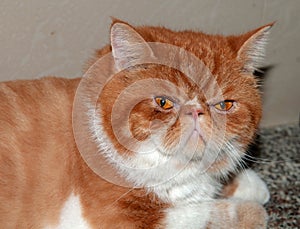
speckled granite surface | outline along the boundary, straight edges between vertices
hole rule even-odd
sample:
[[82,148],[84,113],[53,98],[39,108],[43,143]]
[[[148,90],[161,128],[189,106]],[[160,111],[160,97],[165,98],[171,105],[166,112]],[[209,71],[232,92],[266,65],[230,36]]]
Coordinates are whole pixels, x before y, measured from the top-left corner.
[[256,156],[258,161],[250,166],[257,171],[262,178],[267,184],[270,191],[271,197],[270,201],[265,206],[269,214],[269,224],[268,228],[272,229],[283,228],[300,228],[300,129],[297,124],[293,125],[277,126],[277,127],[261,129],[258,139],[257,149],[260,153]]

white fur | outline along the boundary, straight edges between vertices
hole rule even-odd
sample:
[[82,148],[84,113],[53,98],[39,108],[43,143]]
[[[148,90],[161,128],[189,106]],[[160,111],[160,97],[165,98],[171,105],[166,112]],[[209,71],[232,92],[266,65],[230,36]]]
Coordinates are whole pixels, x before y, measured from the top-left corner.
[[270,197],[270,195],[267,187],[265,183],[261,179],[253,170],[249,169],[242,171],[236,178],[238,183],[238,186],[232,197],[233,198],[241,199],[244,200],[255,201],[261,204],[263,204],[267,203]]
[[183,206],[185,205],[183,205],[177,206],[173,208],[168,209],[167,214],[167,216],[165,222],[167,226],[165,227],[168,229],[184,229],[182,228],[198,229],[205,228],[206,225],[210,215],[210,211],[211,205],[208,203],[201,203],[203,204]]
[[80,200],[78,196],[76,196],[72,193],[68,198],[63,207],[60,214],[60,220],[58,225],[50,227],[46,227],[46,229],[89,229],[91,228],[83,217],[82,214],[81,205]]
[[201,108],[201,105],[199,104],[197,96],[195,97],[191,100],[190,100],[185,103],[186,105],[190,105],[195,106],[195,109]]

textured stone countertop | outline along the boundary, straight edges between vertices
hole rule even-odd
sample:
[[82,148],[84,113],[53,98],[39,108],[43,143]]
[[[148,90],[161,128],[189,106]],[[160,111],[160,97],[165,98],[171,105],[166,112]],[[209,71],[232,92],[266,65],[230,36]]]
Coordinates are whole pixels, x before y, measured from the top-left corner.
[[292,228],[300,228],[300,127],[296,124],[294,125],[290,125],[278,126],[270,128],[262,128],[260,131],[255,149],[258,154],[255,153],[256,158],[256,162],[251,165],[252,168],[257,171],[262,178],[267,184],[271,195],[271,199],[265,206],[269,214],[269,224],[268,228],[272,229],[283,228],[287,229]]

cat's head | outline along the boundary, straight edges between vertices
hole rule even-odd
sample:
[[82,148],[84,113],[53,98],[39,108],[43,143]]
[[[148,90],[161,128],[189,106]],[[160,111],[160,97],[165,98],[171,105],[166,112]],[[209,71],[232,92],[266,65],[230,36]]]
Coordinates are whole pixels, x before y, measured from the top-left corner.
[[[96,114],[98,121],[94,122],[99,136],[99,148],[106,152],[109,159],[118,163],[120,158],[126,166],[145,170],[159,166],[166,166],[171,172],[173,168],[181,169],[194,167],[213,174],[225,173],[233,168],[241,158],[246,148],[253,139],[260,120],[262,111],[260,94],[257,81],[253,75],[253,71],[259,66],[264,53],[264,47],[271,24],[238,36],[207,35],[199,32],[187,31],[176,32],[160,27],[139,27],[135,28],[123,22],[116,21],[112,24],[110,36],[112,56],[114,68],[117,73],[106,81],[97,100],[97,110]],[[93,75],[101,74],[95,67]]]

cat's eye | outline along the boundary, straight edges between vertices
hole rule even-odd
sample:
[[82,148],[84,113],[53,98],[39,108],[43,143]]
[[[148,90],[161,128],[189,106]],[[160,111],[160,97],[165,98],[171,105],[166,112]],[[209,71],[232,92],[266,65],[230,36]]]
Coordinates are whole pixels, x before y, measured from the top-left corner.
[[225,100],[223,101],[222,101],[214,105],[215,108],[220,111],[229,111],[234,105],[234,101],[229,100]]
[[157,104],[158,105],[165,110],[167,110],[173,108],[174,104],[172,101],[164,97],[156,97],[155,100]]

